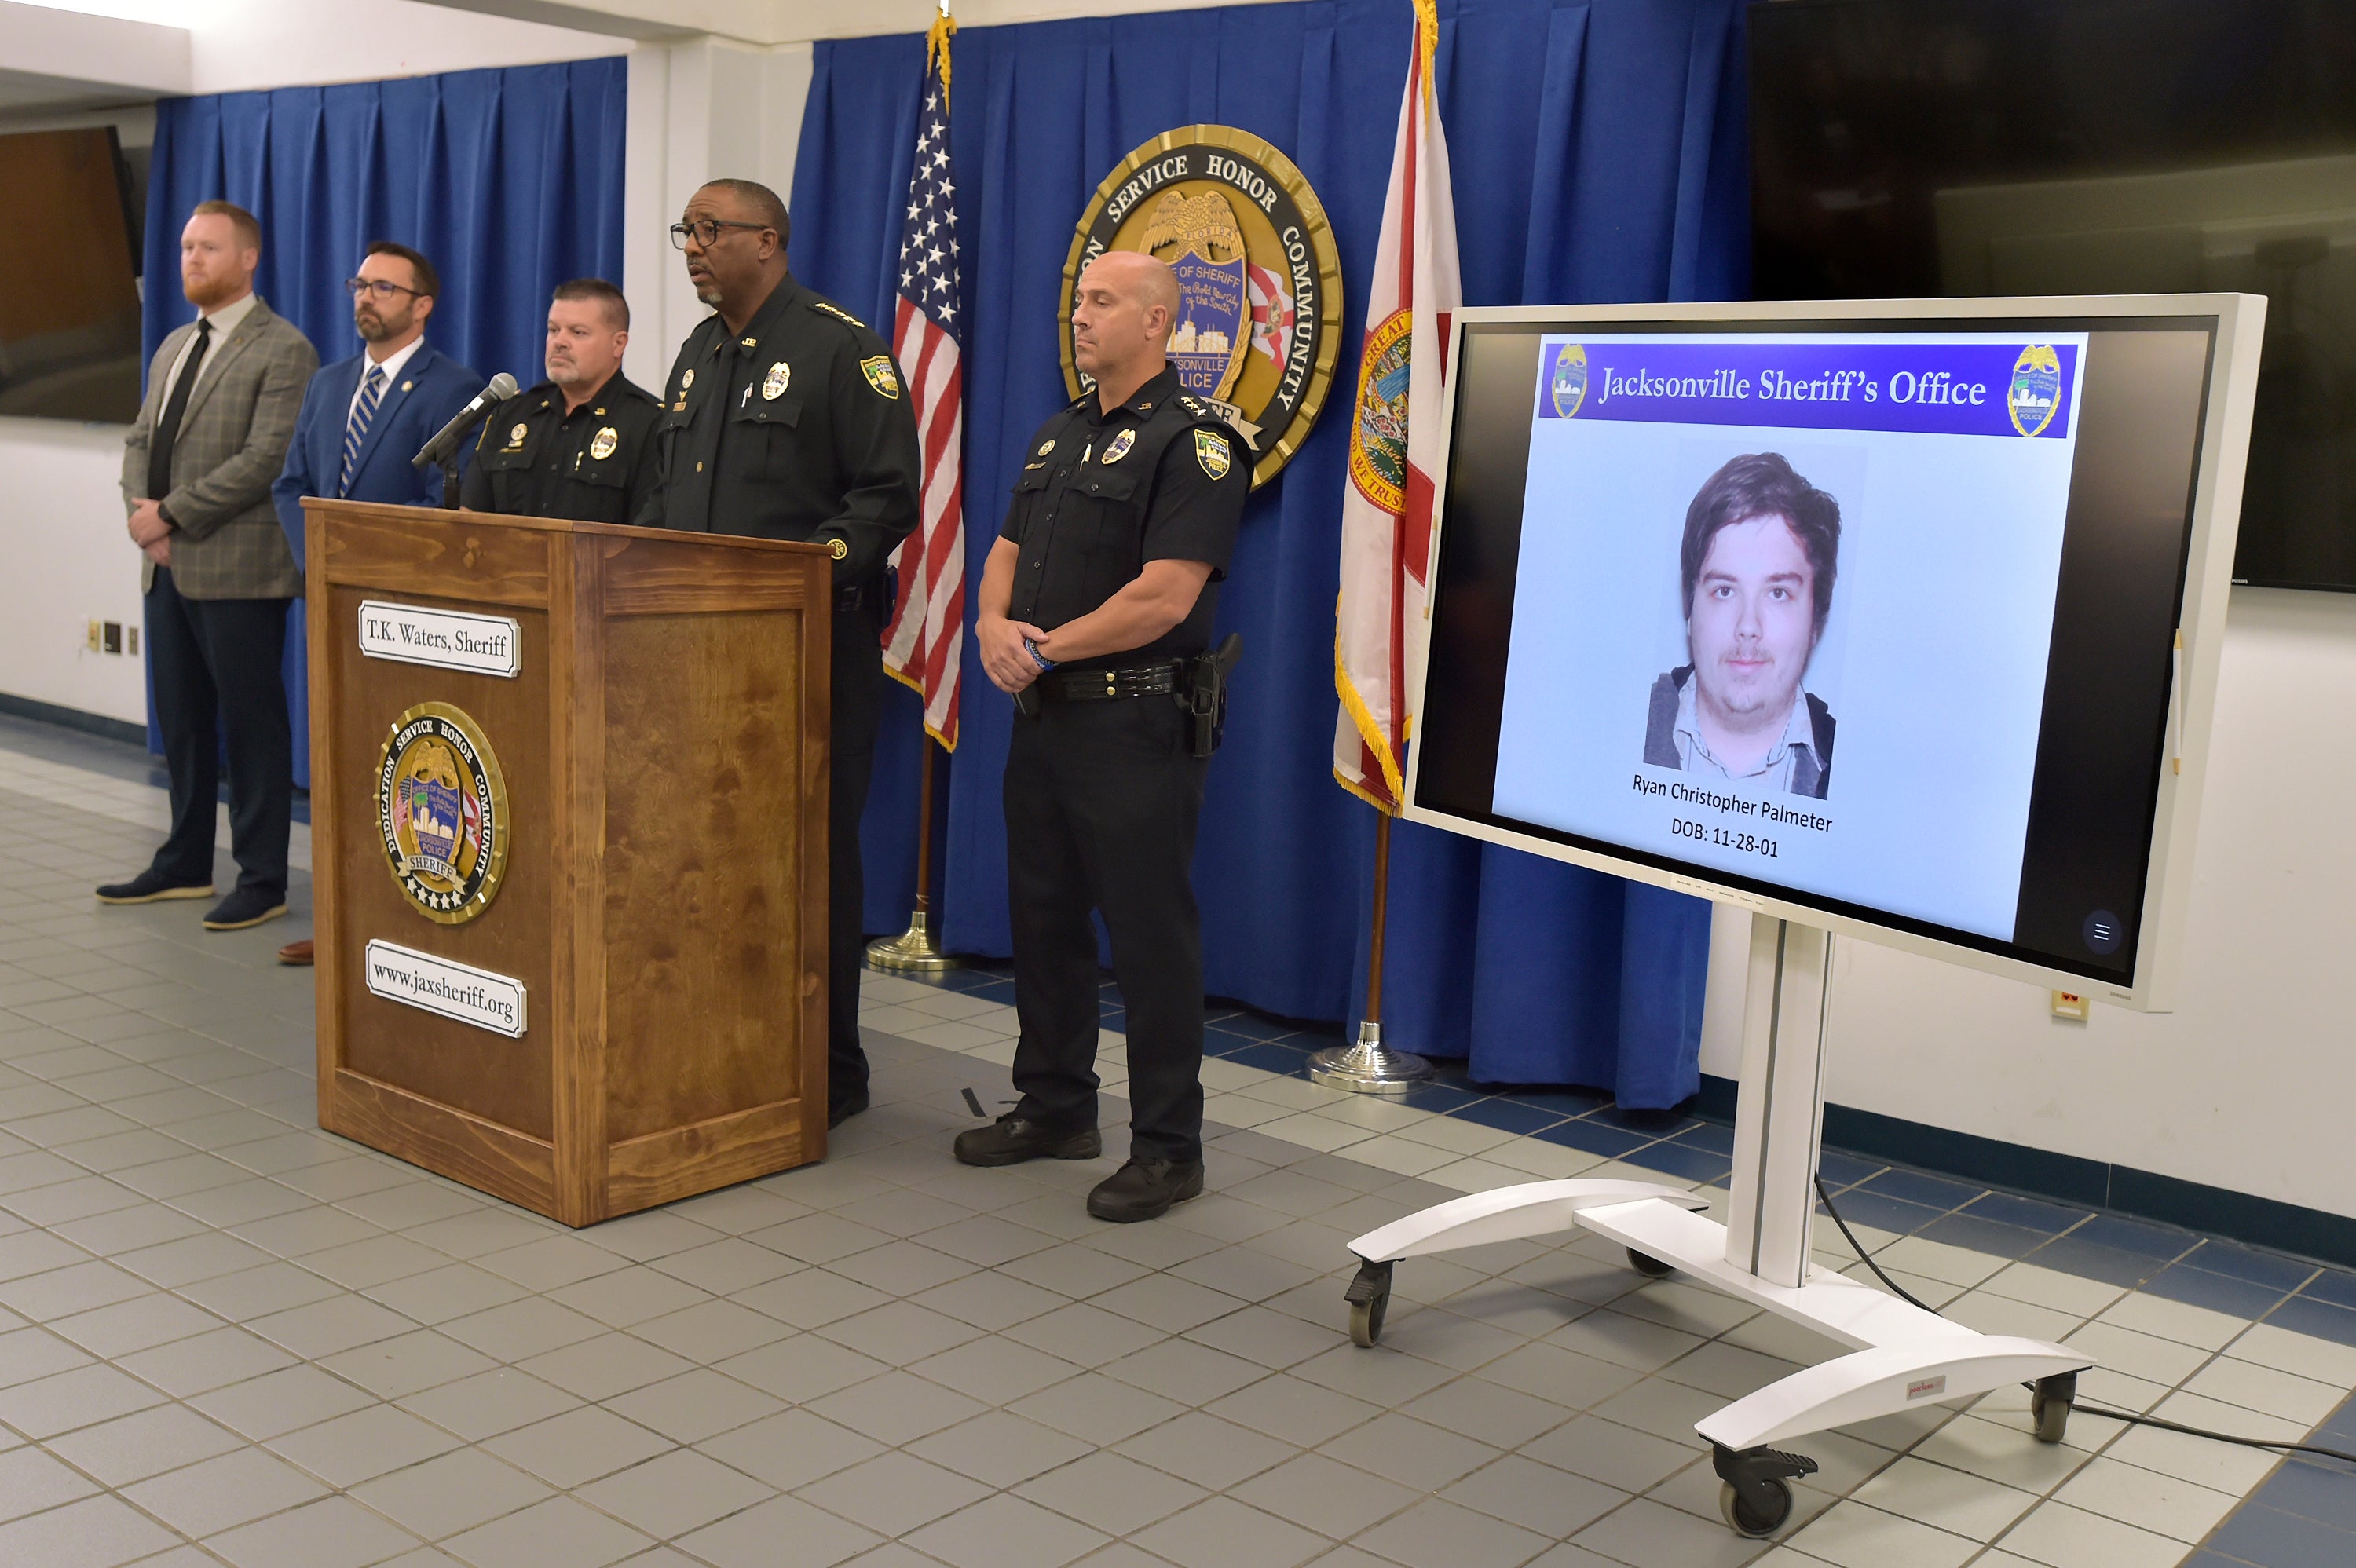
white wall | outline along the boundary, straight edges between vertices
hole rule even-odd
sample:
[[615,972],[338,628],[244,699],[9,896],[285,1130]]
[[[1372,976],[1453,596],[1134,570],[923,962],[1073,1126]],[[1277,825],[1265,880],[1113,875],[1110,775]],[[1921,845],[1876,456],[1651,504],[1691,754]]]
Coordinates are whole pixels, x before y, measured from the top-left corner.
[[92,618],[141,624],[140,556],[124,531],[119,481],[124,426],[0,417],[0,473],[8,476],[0,496],[0,559],[8,561],[11,590],[0,624],[0,691],[144,725],[145,717],[142,657],[86,652],[86,623]]
[[[1831,1102],[1963,1132],[2126,1166],[2342,1214],[2356,1215],[2356,1141],[2348,1129],[2356,1097],[2356,595],[2234,588],[2231,601],[2186,938],[2184,982],[2175,1013],[2141,1015],[2098,1005],[2084,1025],[2052,1018],[2048,991],[1852,940],[1837,947],[1826,1093]],[[1735,1075],[1747,916],[1721,907],[1713,933],[1711,1007],[1705,1025],[1704,1072]]]

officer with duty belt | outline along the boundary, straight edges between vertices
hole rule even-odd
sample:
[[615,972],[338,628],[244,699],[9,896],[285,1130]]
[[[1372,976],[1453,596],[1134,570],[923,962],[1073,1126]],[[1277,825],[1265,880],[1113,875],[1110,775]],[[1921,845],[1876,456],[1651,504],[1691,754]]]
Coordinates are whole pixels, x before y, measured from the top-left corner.
[[977,634],[986,674],[1018,704],[1002,788],[1019,1037],[1012,1072],[1021,1098],[1012,1113],[955,1139],[955,1157],[970,1166],[1096,1157],[1099,974],[1091,909],[1103,914],[1126,1012],[1132,1141],[1128,1163],[1088,1195],[1088,1212],[1115,1222],[1151,1219],[1202,1191],[1203,976],[1199,919],[1189,874],[1205,783],[1237,639],[1209,652],[1216,595],[1249,489],[1251,453],[1209,404],[1184,392],[1165,357],[1180,291],[1169,266],[1141,252],[1108,251],[1090,263],[1079,281],[1073,317],[1075,361],[1096,385],[1033,435],[980,585]]
[[556,288],[548,313],[544,357],[547,379],[491,411],[463,483],[462,505],[471,510],[609,524],[628,524],[649,504],[659,475],[653,434],[662,404],[619,372],[629,327],[628,307],[620,289],[603,279],[576,279]]
[[670,374],[656,432],[662,480],[637,521],[646,526],[821,543],[834,556],[831,668],[829,1035],[830,1125],[868,1108],[868,1068],[856,1027],[863,933],[859,826],[867,793],[883,695],[880,633],[889,603],[884,588],[887,557],[916,524],[922,459],[916,421],[888,347],[858,318],[799,284],[787,271],[788,213],[774,192],[752,181],[718,179],[697,190],[671,231],[699,299],[717,311],[686,338]]

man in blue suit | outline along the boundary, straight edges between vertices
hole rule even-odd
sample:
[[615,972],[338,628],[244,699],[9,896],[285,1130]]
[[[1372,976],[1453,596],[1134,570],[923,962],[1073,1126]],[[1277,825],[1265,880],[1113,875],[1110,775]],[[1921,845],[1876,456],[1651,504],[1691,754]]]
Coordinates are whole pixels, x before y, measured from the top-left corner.
[[[411,457],[481,389],[485,378],[429,347],[423,338],[439,290],[438,273],[427,257],[404,245],[380,240],[369,245],[357,275],[349,281],[356,329],[366,345],[362,354],[319,368],[308,383],[283,472],[273,486],[272,497],[298,568],[305,562],[304,496],[435,507],[443,501],[439,469],[412,469]],[[313,942],[305,938],[280,950],[282,962],[311,964]]]
[[435,507],[443,500],[440,471],[411,467],[412,455],[480,390],[485,378],[425,344],[424,334],[439,292],[438,273],[427,257],[403,245],[382,240],[370,244],[356,276],[349,281],[356,329],[367,347],[361,354],[318,369],[307,388],[284,468],[273,488],[273,501],[299,567],[305,563],[303,496],[317,496]]

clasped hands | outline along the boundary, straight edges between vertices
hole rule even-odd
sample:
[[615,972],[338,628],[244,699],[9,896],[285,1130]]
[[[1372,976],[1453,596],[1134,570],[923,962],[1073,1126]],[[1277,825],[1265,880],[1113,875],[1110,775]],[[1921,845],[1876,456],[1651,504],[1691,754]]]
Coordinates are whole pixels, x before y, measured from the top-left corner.
[[1012,696],[1033,685],[1043,672],[1024,645],[1027,638],[1039,647],[1040,656],[1054,663],[1055,654],[1044,645],[1052,634],[1035,625],[994,615],[984,615],[977,622],[976,635],[986,674],[995,687]]
[[146,499],[139,502],[128,517],[127,530],[132,540],[157,565],[168,566],[170,559],[170,537],[174,527],[162,516],[159,500]]

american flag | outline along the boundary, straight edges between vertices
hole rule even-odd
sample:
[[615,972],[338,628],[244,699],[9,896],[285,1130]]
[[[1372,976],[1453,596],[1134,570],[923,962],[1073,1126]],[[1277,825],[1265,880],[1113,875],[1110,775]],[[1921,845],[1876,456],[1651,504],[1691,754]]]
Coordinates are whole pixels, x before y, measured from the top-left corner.
[[897,592],[893,615],[883,635],[886,670],[924,696],[926,730],[945,748],[953,752],[957,742],[964,593],[965,547],[961,492],[962,396],[959,334],[964,315],[948,126],[949,35],[954,26],[944,15],[928,37],[927,75],[905,213],[893,347],[908,379],[926,462],[918,526],[896,551]]

